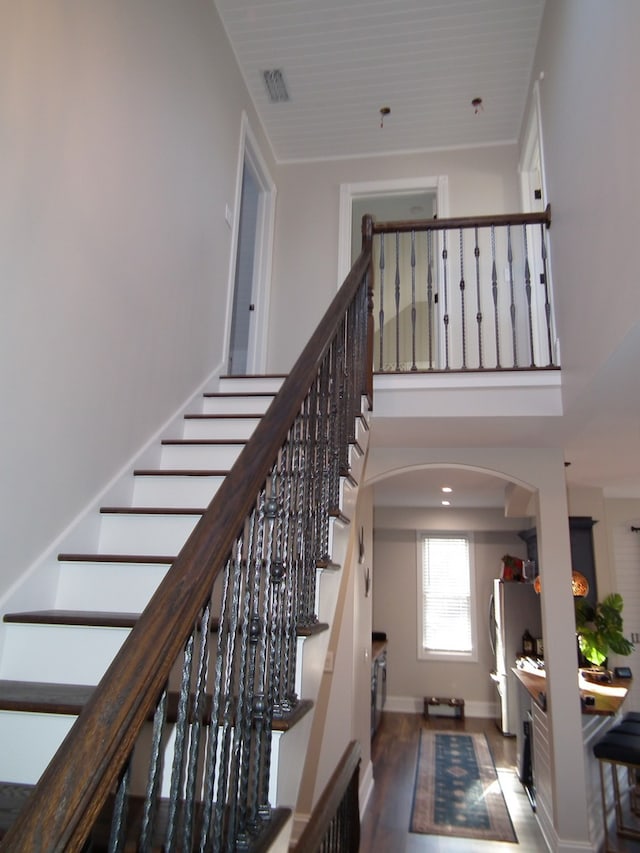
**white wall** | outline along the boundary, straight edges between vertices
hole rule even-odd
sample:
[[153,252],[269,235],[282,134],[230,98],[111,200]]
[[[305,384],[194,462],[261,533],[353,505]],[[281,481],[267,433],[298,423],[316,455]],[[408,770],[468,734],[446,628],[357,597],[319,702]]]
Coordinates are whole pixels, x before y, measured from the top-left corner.
[[[625,636],[630,639],[632,634],[640,635],[640,584],[639,580],[640,560],[640,533],[633,531],[632,527],[640,527],[640,499],[608,499],[606,503],[607,534],[611,563],[615,568],[611,583],[600,596],[613,591],[622,595],[624,601],[623,618]],[[635,678],[629,696],[625,702],[625,710],[640,711],[640,643],[637,643],[631,655],[625,658],[613,658],[613,664],[629,665]]]
[[[223,220],[226,201],[233,206],[242,110],[247,110],[255,134],[260,130],[242,80],[211,0],[138,0],[134,3],[88,3],[71,0],[25,1],[3,4],[0,16],[0,109],[2,133],[0,168],[0,272],[4,297],[0,319],[0,441],[3,447],[0,480],[0,540],[3,544],[0,595],[147,439],[222,360],[231,232]],[[257,136],[264,157],[271,157],[265,138]]]
[[640,321],[640,289],[637,285],[637,196],[640,183],[640,159],[636,148],[640,132],[640,112],[635,108],[636,82],[640,77],[640,54],[637,49],[640,32],[640,4],[633,0],[603,3],[598,0],[563,0],[546,4],[534,67],[534,80],[544,75],[539,84],[547,191],[552,208],[551,259],[555,287],[555,307],[562,351],[563,385],[566,405],[576,403],[597,371],[623,339]]
[[[464,697],[468,715],[491,717],[496,699],[495,690],[489,678],[494,662],[488,638],[488,604],[494,578],[499,577],[502,555],[526,556],[526,544],[518,537],[516,529],[526,529],[531,526],[529,519],[505,519],[503,512],[496,510],[456,510],[452,512],[422,509],[396,509],[375,507],[375,520],[373,592],[374,600],[373,630],[386,631],[389,637],[388,690],[395,708],[422,707],[422,700],[426,695]],[[477,662],[442,662],[418,660],[417,591],[417,531],[437,531],[452,530],[472,533],[476,581],[475,588],[475,610],[478,656]]]
[[445,175],[449,176],[449,212],[451,216],[480,215],[520,210],[517,176],[517,146],[498,146],[486,148],[413,155],[328,161],[283,165],[278,185],[278,216],[274,257],[274,285],[271,301],[269,368],[274,371],[289,370],[335,293],[338,282],[338,217],[341,184]]

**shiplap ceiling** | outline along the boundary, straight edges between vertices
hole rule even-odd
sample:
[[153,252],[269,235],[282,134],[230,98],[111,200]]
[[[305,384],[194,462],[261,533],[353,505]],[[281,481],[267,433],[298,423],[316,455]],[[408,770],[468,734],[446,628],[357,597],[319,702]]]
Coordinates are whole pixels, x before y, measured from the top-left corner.
[[[282,162],[515,142],[520,130],[545,0],[214,0],[277,159]],[[261,72],[281,68],[291,98],[287,103],[270,103]],[[481,96],[484,106],[476,115],[470,101]],[[379,109],[384,105],[391,109],[381,129]]]

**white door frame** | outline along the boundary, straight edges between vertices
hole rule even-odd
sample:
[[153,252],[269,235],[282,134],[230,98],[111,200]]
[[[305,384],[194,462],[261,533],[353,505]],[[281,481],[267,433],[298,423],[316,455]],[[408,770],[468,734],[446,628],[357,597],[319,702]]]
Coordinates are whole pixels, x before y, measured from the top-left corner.
[[351,267],[352,200],[370,196],[410,194],[427,191],[436,191],[438,216],[445,218],[449,216],[448,177],[443,176],[382,180],[344,184],[340,185],[339,230],[338,267],[338,288],[342,284]]
[[[541,119],[540,81],[536,80],[533,85],[531,99],[523,135],[523,142],[518,168],[520,183],[522,208],[524,212],[538,212],[544,210],[548,201],[544,161],[544,150]],[[534,308],[534,346],[537,364],[541,365],[548,352],[547,330],[546,332],[544,288],[539,285],[542,269],[540,236],[536,232],[531,249],[532,273],[532,301]],[[552,327],[551,332],[555,363],[559,365],[559,343],[557,339],[552,312]],[[547,284],[550,302],[553,307],[553,289],[551,277],[551,258],[547,257]],[[542,190],[542,197],[539,201],[533,197],[536,189]],[[546,240],[550,257],[551,251],[550,241]]]
[[250,126],[247,114],[243,111],[242,116],[235,193],[225,327],[225,366],[228,362],[231,332],[242,188],[242,180],[245,161],[249,164],[259,187],[259,193],[253,275],[252,302],[255,306],[250,327],[247,358],[247,372],[255,374],[266,371],[267,342],[275,217],[276,187],[259,149],[256,138]]

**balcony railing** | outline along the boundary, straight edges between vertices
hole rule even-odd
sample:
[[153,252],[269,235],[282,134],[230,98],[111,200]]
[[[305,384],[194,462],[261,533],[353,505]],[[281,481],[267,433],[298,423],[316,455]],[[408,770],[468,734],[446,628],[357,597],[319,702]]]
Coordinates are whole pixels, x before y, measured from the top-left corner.
[[379,373],[420,371],[545,369],[558,367],[547,242],[551,218],[549,207],[542,213],[395,222],[373,222],[373,256],[375,317],[374,370]]

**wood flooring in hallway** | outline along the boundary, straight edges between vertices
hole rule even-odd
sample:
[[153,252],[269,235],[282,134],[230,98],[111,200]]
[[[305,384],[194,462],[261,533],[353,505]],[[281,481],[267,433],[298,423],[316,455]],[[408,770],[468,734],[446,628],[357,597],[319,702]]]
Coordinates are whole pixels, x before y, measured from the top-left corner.
[[[504,851],[514,853],[544,853],[548,850],[527,797],[516,776],[516,743],[514,738],[504,738],[498,731],[493,721],[468,718],[464,721],[441,717],[426,721],[421,715],[384,712],[381,724],[372,744],[372,758],[375,783],[362,823],[360,853],[486,853]],[[482,841],[410,833],[409,829],[420,728],[477,732],[486,732],[519,844]]]

